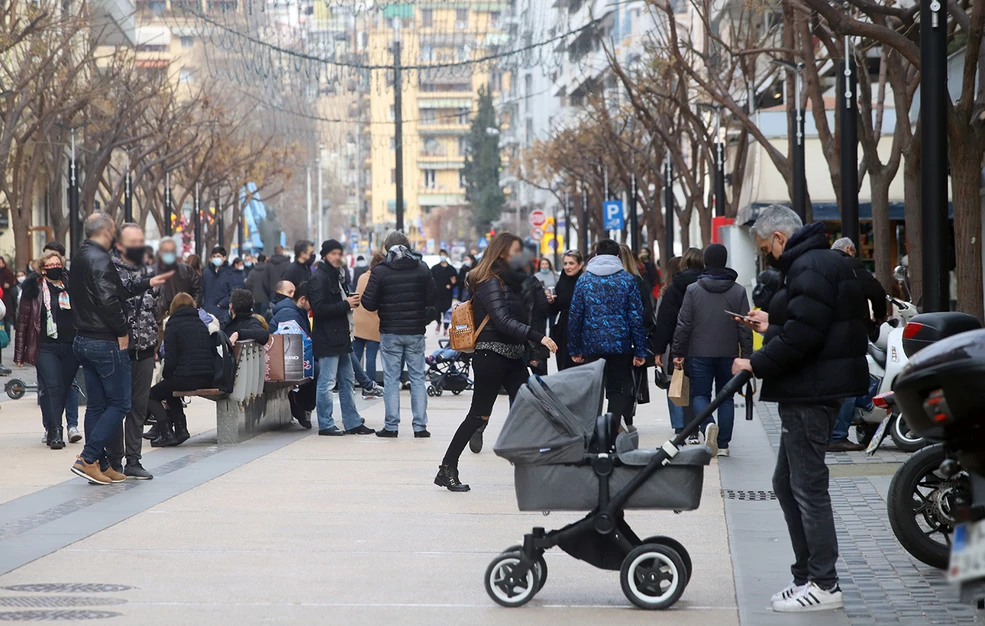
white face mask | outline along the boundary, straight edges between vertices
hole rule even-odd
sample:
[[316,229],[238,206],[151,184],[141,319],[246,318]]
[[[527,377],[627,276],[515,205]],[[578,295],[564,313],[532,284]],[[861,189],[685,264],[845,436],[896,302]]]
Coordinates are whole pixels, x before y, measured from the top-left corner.
[[17,279],[18,284],[22,284],[25,281],[26,277],[24,276],[18,276]]

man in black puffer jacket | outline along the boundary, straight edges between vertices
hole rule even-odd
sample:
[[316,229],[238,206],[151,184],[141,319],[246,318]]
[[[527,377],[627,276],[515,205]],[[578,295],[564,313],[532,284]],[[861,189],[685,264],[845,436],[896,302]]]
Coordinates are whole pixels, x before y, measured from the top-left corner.
[[418,254],[411,250],[409,241],[402,232],[394,231],[384,241],[385,259],[373,268],[364,293],[360,294],[362,306],[371,312],[378,311],[380,320],[380,348],[384,371],[385,427],[376,433],[381,437],[396,437],[400,420],[399,409],[400,375],[406,363],[411,388],[411,405],[415,437],[428,437],[427,424],[427,402],[424,355],[426,326],[436,301],[436,286],[431,273]]
[[773,611],[796,612],[840,608],[843,602],[835,568],[838,552],[825,460],[826,450],[842,398],[861,395],[867,390],[866,361],[868,312],[861,286],[847,258],[829,248],[822,222],[803,226],[800,219],[790,208],[774,205],[764,209],[752,230],[761,251],[773,260],[774,265],[784,276],[783,286],[770,301],[769,312],[750,311],[753,329],[765,334],[765,345],[749,359],[735,359],[733,374],[746,369],[763,379],[761,399],[779,403],[782,431],[773,480],[774,491],[784,513],[795,556],[792,584],[772,598]]

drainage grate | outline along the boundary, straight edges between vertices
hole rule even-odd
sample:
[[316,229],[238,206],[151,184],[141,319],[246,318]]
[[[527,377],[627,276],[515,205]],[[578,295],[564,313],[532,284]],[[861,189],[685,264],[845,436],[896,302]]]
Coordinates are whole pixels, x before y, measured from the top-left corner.
[[35,607],[44,608],[93,606],[126,604],[126,600],[115,598],[91,596],[0,596],[0,607]]
[[2,589],[21,592],[54,593],[106,593],[119,592],[133,589],[133,587],[125,585],[119,584],[77,583],[37,583],[35,584],[24,584],[2,587]]
[[30,610],[28,611],[6,612],[0,612],[0,621],[67,621],[90,620],[105,619],[123,615],[120,613],[105,611],[69,610]]
[[773,490],[730,490],[724,489],[720,491],[724,499],[728,499],[744,501],[767,501],[776,500],[776,496]]

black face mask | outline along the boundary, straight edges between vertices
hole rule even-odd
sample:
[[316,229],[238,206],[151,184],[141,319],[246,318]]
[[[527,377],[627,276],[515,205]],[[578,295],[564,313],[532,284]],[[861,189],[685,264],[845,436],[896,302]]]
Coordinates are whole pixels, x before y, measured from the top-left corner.
[[63,275],[63,268],[57,267],[55,268],[49,268],[44,271],[46,276],[51,280],[58,281],[62,279]]
[[312,254],[310,258],[308,259],[307,264],[308,266],[312,266],[316,263],[317,259],[313,254]]
[[133,264],[139,266],[144,264],[145,256],[146,256],[145,247],[142,246],[138,247],[130,247],[125,249],[123,253],[124,258],[125,258]]

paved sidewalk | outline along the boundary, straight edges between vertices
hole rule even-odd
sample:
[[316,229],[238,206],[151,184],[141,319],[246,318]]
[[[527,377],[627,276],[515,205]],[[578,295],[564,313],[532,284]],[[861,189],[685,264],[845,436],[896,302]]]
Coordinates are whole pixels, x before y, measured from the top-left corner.
[[[203,434],[189,445],[147,453],[144,465],[158,476],[153,481],[96,488],[69,476],[70,448],[58,454],[40,446],[36,410],[29,399],[4,403],[0,431],[4,453],[16,455],[16,478],[0,484],[0,573],[0,619],[60,616],[139,624],[249,624],[262,622],[348,624],[543,624],[547,622],[626,624],[737,624],[739,618],[716,460],[707,470],[701,509],[688,513],[633,511],[626,518],[640,534],[666,534],[680,540],[691,552],[696,571],[681,601],[669,612],[649,612],[632,608],[621,592],[617,573],[597,570],[554,549],[546,555],[551,575],[543,591],[525,608],[510,610],[495,606],[485,593],[481,579],[490,559],[534,526],[557,527],[577,518],[575,514],[518,513],[510,466],[490,450],[508,408],[505,396],[498,404],[480,456],[466,451],[460,470],[473,492],[455,495],[431,484],[443,450],[467,409],[471,394],[430,398],[430,439],[413,439],[406,409],[400,439],[365,437],[325,438],[296,427],[262,436],[240,446],[218,447],[209,441],[210,402],[192,405],[190,425]],[[660,445],[670,432],[664,403],[657,401],[640,411],[638,421],[644,445]],[[383,405],[360,403],[368,426],[382,426]],[[97,587],[58,587],[70,583]]]

